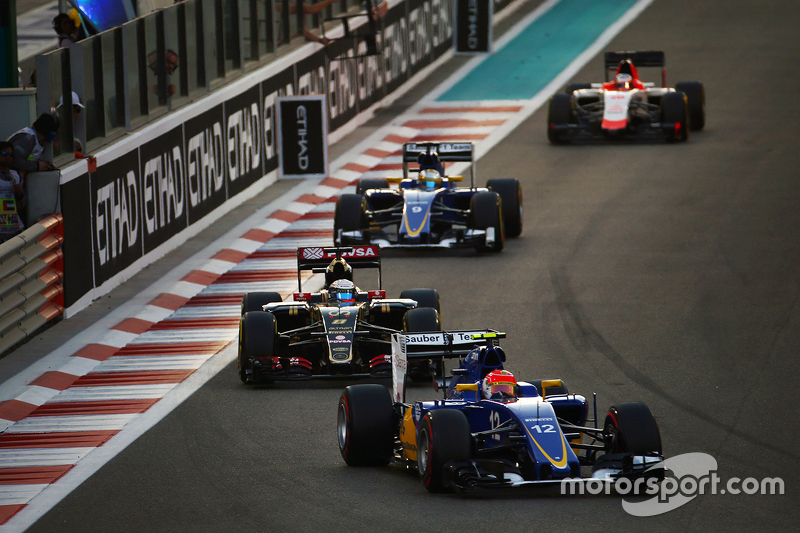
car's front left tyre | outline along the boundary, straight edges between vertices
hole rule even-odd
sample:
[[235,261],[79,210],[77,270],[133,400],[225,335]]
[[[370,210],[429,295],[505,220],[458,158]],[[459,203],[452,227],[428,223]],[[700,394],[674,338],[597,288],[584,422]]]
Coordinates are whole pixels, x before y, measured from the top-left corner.
[[422,478],[423,484],[428,491],[434,493],[444,492],[451,489],[444,482],[444,465],[450,461],[462,461],[469,460],[472,456],[472,436],[468,420],[462,412],[454,409],[436,409],[425,413],[419,425],[417,435],[418,470]]
[[633,402],[616,405],[610,408],[605,420],[604,429],[605,448],[607,453],[628,453],[636,455],[646,455],[653,454],[662,455],[662,445],[659,428],[655,418],[647,405],[640,402]]
[[337,431],[340,452],[346,463],[350,466],[387,465],[394,454],[395,428],[395,416],[391,396],[385,386],[374,384],[359,384],[346,387],[340,397],[338,406]]

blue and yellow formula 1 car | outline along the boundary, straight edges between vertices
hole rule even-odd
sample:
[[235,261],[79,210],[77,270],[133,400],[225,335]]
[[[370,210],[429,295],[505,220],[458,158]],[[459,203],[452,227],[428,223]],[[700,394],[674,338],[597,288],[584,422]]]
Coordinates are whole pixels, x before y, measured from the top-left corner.
[[[511,178],[490,179],[485,187],[476,187],[475,182],[474,145],[470,142],[451,142],[447,143],[422,142],[405,144],[403,148],[403,177],[381,179],[362,179],[357,186],[355,194],[343,194],[338,198],[334,218],[334,242],[336,246],[375,244],[381,247],[474,247],[480,251],[498,252],[503,249],[505,237],[518,237],[522,230],[522,191],[518,180]],[[463,176],[447,176],[443,165],[447,162],[469,162],[471,166],[471,187],[457,187]],[[409,164],[417,164],[418,168],[409,168]],[[399,188],[390,188],[393,183]]]
[[[385,465],[393,461],[417,467],[425,487],[432,492],[555,484],[569,478],[581,478],[582,467],[591,468],[590,479],[613,481],[620,478],[664,478],[661,440],[658,425],[649,408],[644,403],[626,403],[610,407],[602,427],[598,428],[595,401],[593,419],[589,420],[589,404],[583,396],[570,394],[562,380],[515,382],[512,374],[503,368],[506,356],[495,340],[505,334],[488,331],[482,332],[444,332],[432,334],[395,335],[393,339],[393,399],[385,387],[373,383],[346,387],[340,398],[338,412],[338,439],[341,453],[347,465]],[[417,358],[441,359],[460,356],[462,362],[453,372],[443,400],[405,402],[404,369]],[[476,344],[472,349],[463,350],[465,335],[471,336]]]

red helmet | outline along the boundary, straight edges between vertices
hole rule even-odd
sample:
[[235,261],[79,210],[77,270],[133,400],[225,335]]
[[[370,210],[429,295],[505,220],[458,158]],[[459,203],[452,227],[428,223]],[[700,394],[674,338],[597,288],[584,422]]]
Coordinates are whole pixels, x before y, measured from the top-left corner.
[[504,370],[494,370],[485,377],[482,384],[482,390],[484,398],[498,399],[517,398],[517,383],[515,377],[510,371]]

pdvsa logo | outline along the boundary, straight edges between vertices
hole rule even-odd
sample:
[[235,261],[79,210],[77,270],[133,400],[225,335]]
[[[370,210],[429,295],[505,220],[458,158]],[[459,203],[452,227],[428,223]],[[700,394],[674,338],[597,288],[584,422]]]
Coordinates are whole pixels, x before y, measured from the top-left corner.
[[[377,255],[375,251],[375,247],[353,247],[351,252],[342,253],[342,257],[373,257]],[[329,254],[330,258],[334,256],[334,254]]]

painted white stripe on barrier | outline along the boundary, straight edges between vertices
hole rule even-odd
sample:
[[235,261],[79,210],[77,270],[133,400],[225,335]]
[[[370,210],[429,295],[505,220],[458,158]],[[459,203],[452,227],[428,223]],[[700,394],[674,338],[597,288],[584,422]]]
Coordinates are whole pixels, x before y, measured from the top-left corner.
[[161,398],[177,385],[175,384],[155,384],[153,385],[132,385],[110,386],[86,387],[72,387],[63,391],[52,399],[50,403],[67,402],[102,401],[119,400],[154,399]]
[[26,484],[22,485],[4,485],[0,486],[0,505],[19,505],[28,503],[32,498],[38,494],[48,486],[48,484]]
[[[291,226],[290,231],[324,230],[331,230],[332,226],[332,219],[325,218],[323,219],[318,219],[298,220]],[[294,265],[296,268],[296,260]]]
[[168,344],[192,342],[205,342],[214,341],[220,338],[228,338],[230,334],[230,328],[218,328],[186,329],[180,328],[176,329],[156,330],[145,332],[129,345],[133,346],[143,344]]
[[129,343],[132,339],[136,337],[136,334],[118,330],[110,329],[102,338],[99,343],[120,348]]
[[340,189],[324,185],[320,185],[313,190],[313,194],[320,197],[327,198],[332,196],[339,195]]
[[169,309],[152,305],[146,305],[142,312],[134,316],[137,318],[151,322],[156,323],[170,316],[173,311]]
[[269,219],[255,227],[259,229],[267,231],[277,234],[285,230],[290,226],[289,222],[277,219]]
[[228,305],[226,306],[194,306],[182,307],[173,314],[172,319],[189,319],[215,317],[219,317],[240,316],[241,305]]
[[318,247],[331,245],[331,238],[322,238],[318,237],[310,238],[292,238],[276,237],[267,242],[259,249],[260,251],[279,250],[293,250],[299,247]]
[[228,261],[213,259],[201,265],[198,269],[208,272],[219,274],[223,274],[227,272],[237,264]]
[[98,365],[100,361],[77,356],[73,357],[63,366],[58,370],[61,372],[77,376],[82,376],[89,372]]
[[[500,112],[487,112],[471,111],[473,112],[451,113],[425,113],[413,114],[408,117],[409,120],[422,121],[440,121],[444,120],[463,121],[478,121],[501,120],[506,120],[514,116],[517,113],[508,111]],[[521,106],[524,101],[516,103]],[[497,106],[493,101],[491,107]]]
[[56,416],[28,417],[18,422],[6,431],[9,433],[48,432],[63,432],[109,430],[119,430],[138,415],[136,413],[126,414],[88,415],[68,416]]
[[92,447],[75,447],[73,448],[40,448],[0,450],[0,468],[23,467],[50,466],[54,466],[75,464],[96,448]]
[[237,238],[231,242],[231,243],[227,248],[249,254],[257,250],[261,243],[251,239]]
[[114,357],[110,358],[97,368],[94,372],[114,372],[137,371],[180,370],[197,369],[214,354],[198,355],[162,356],[148,356]]
[[[247,259],[243,261],[231,270],[231,272],[242,271],[284,270],[296,270],[298,260],[294,259]],[[330,221],[327,222],[330,226]]]
[[50,388],[38,386],[29,386],[24,392],[16,397],[16,400],[34,405],[41,405],[48,401],[53,395],[59,392]]
[[219,295],[230,294],[265,291],[276,292],[291,292],[296,286],[296,277],[292,280],[289,280],[242,283],[234,283],[216,284],[211,286],[202,294],[207,295]]
[[180,297],[190,298],[201,292],[206,286],[204,285],[183,281],[179,281],[170,289],[169,293]]
[[[328,212],[333,213],[335,209],[335,202],[323,202],[315,207],[311,212],[317,213]],[[341,191],[345,192],[349,191],[350,192],[354,192],[356,188],[352,187],[346,187]]]

